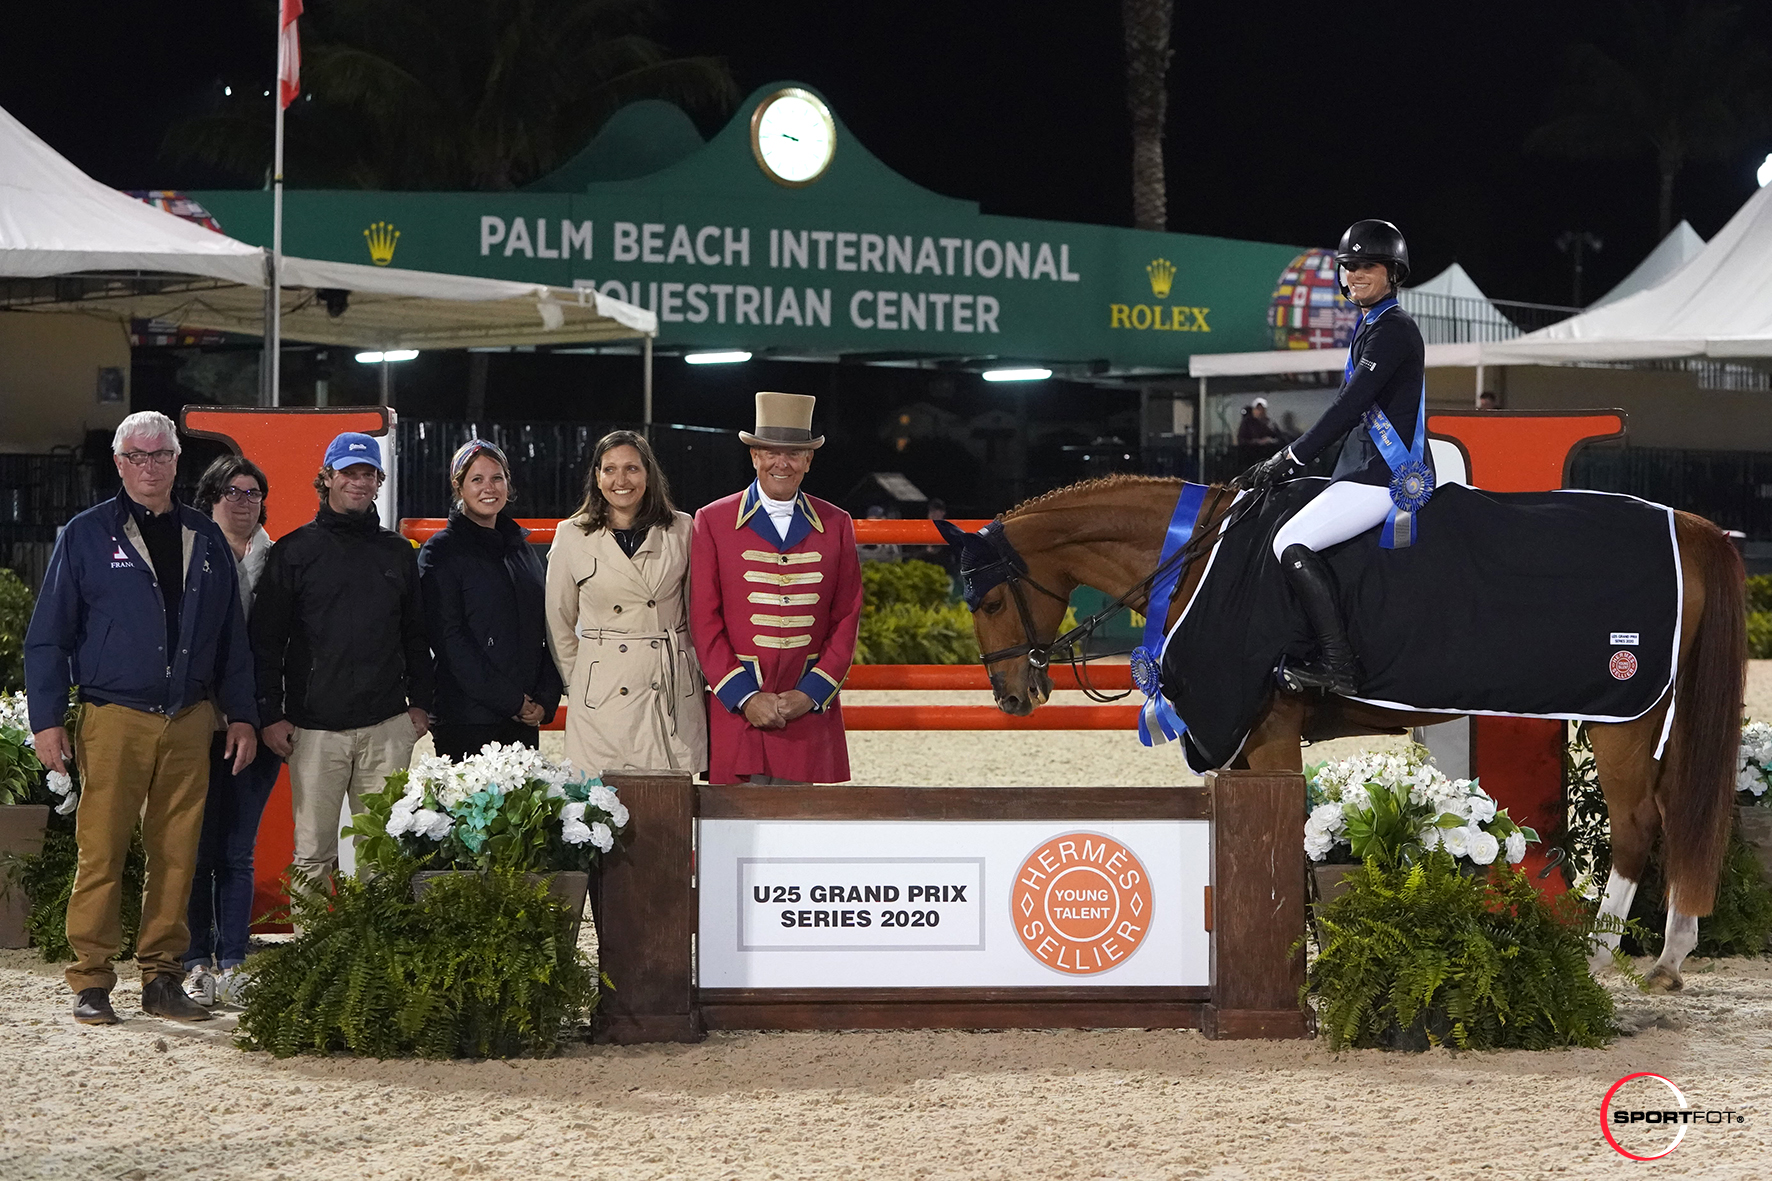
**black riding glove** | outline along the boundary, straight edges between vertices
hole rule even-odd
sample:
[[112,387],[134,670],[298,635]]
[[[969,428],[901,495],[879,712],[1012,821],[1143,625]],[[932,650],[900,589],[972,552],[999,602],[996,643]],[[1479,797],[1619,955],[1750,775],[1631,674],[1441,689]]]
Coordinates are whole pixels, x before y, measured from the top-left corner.
[[1299,464],[1287,446],[1269,458],[1254,465],[1239,476],[1234,483],[1239,487],[1251,491],[1262,491],[1277,482],[1289,479],[1304,472],[1303,465]]

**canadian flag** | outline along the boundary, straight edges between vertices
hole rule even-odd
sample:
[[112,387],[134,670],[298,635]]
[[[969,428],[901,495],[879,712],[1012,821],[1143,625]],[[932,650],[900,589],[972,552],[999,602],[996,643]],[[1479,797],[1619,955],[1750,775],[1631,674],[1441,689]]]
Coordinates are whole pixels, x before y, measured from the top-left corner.
[[287,108],[300,93],[300,49],[297,28],[297,19],[303,11],[302,0],[281,0],[280,25],[278,48],[278,75],[280,108]]

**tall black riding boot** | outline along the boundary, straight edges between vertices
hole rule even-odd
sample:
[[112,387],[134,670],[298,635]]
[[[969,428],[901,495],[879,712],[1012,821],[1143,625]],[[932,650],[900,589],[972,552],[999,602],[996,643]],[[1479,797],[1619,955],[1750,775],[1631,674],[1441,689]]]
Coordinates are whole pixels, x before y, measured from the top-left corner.
[[1293,544],[1281,554],[1281,564],[1289,586],[1298,600],[1319,643],[1319,658],[1315,663],[1295,665],[1283,660],[1275,672],[1282,687],[1290,692],[1318,689],[1350,697],[1358,692],[1363,675],[1347,638],[1334,595],[1331,574],[1320,556],[1304,545]]

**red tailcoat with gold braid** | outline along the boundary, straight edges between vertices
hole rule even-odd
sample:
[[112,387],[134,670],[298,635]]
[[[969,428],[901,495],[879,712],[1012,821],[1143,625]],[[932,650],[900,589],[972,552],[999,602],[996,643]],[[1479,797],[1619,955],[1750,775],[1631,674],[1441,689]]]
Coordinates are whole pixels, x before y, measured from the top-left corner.
[[[852,519],[838,507],[800,492],[785,540],[763,508],[756,482],[744,491],[707,505],[695,515],[692,535],[690,627],[696,652],[716,700],[709,708],[710,784],[736,783],[756,774],[812,783],[844,783],[850,776],[838,691],[852,663],[862,606],[862,587]],[[797,688],[813,699],[814,709],[776,731],[753,728],[742,714],[742,702],[758,690],[779,694]]]

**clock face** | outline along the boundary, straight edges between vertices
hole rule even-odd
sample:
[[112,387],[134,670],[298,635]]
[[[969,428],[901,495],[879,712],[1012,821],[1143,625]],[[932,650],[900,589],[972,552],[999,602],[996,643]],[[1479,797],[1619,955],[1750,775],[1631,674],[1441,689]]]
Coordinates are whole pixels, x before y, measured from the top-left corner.
[[828,109],[815,95],[799,88],[788,88],[768,96],[758,106],[752,120],[752,146],[757,159],[764,172],[777,182],[792,187],[802,186],[817,180],[829,166],[835,148],[835,126]]

